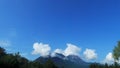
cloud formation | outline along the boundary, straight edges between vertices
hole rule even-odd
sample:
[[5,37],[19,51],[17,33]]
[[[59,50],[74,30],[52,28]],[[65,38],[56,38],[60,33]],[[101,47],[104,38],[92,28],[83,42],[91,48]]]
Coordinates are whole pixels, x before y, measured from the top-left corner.
[[83,54],[86,59],[89,60],[93,60],[97,58],[97,53],[94,51],[96,50],[90,49],[87,48],[84,52]]
[[46,56],[50,54],[51,47],[47,44],[39,43],[34,43],[33,45],[33,49],[34,49],[32,53],[33,54],[35,55],[40,54],[42,56]]
[[79,54],[81,50],[81,48],[80,48],[75,45],[69,43],[65,45],[67,45],[67,48],[65,50],[59,49],[57,49],[53,52],[56,53],[60,53],[66,56],[71,55],[79,55]]
[[54,52],[51,53],[51,56],[54,57],[56,56],[56,53],[59,53],[64,55],[64,51],[61,49],[55,49]]
[[65,52],[61,49],[57,49],[53,52],[58,53],[64,54],[63,53]]
[[81,48],[80,48],[75,45],[69,43],[68,42],[67,47],[64,51],[64,55],[66,56],[71,55],[79,55],[79,53],[81,50]]
[[106,56],[106,57],[103,62],[103,63],[107,63],[110,64],[114,63],[114,59],[112,53],[110,51]]
[[[51,56],[53,57],[57,55],[54,53],[59,53],[65,55],[63,56],[74,55],[80,56],[80,54],[81,48],[76,46],[76,45],[69,43],[65,44],[68,46],[64,49],[56,49],[52,52],[51,53],[51,48],[48,44],[38,43],[39,42],[33,44],[33,48],[34,50],[32,52],[33,55],[38,55],[38,54],[42,56],[52,55]],[[87,60],[92,60],[97,58],[97,53],[94,51],[96,50],[90,49],[87,48],[84,52],[83,54]]]

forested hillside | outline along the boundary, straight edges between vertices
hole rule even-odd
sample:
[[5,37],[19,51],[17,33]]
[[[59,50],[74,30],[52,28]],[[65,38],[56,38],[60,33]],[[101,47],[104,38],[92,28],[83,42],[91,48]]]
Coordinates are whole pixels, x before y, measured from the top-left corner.
[[49,60],[45,63],[44,64],[40,64],[39,62],[30,61],[24,57],[23,57],[18,53],[20,52],[13,54],[9,54],[4,51],[6,50],[0,47],[0,68],[57,68],[51,60]]
[[[37,61],[31,61],[26,58],[21,56],[18,51],[18,53],[16,53],[12,54],[14,53],[7,53],[4,48],[0,47],[0,68],[58,68],[56,64],[54,64],[56,61],[59,61],[57,62],[59,63],[61,59],[59,59],[58,58],[58,57],[52,58],[51,59],[47,58],[47,59],[43,64],[42,61],[39,60],[45,60],[45,58],[41,58],[41,56],[38,60],[37,58]],[[115,48],[113,50],[113,56],[115,61],[113,62],[115,63],[110,64],[104,63],[106,64],[94,63],[89,63],[89,68],[120,68],[120,64],[118,63],[120,55],[120,42],[119,40],[117,46],[115,46]],[[66,65],[66,63],[65,66],[63,66],[60,64],[58,64],[59,66],[59,68],[65,68]],[[56,58],[58,59],[56,60],[55,62],[54,59],[56,59]],[[60,56],[61,56],[61,54],[57,54]],[[72,67],[75,68],[76,68],[76,66]],[[80,66],[79,66],[80,68],[82,67]],[[64,65],[64,62],[62,62],[63,63]],[[72,57],[74,57],[73,55]]]

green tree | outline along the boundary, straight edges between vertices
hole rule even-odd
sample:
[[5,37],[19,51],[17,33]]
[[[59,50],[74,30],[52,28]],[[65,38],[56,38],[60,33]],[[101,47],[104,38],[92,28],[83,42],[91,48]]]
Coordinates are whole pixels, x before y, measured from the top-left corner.
[[119,60],[120,54],[120,41],[118,41],[117,46],[116,45],[113,51],[113,59],[114,57],[115,62]]
[[106,62],[105,64],[105,68],[109,68],[108,64]]
[[57,68],[57,66],[51,61],[53,60],[48,59],[48,61],[44,64],[44,68]]
[[49,60],[45,63],[41,64],[40,62],[32,61],[30,61],[24,57],[23,57],[18,53],[20,52],[13,54],[12,53],[10,54],[6,53],[4,48],[1,48],[0,46],[0,68],[57,68],[54,63],[50,60]]
[[5,49],[1,47],[0,48],[0,56],[2,56],[6,54]]
[[6,55],[2,57],[1,56],[0,63],[0,67],[7,68],[19,68],[19,64],[16,58],[11,54],[8,54]]

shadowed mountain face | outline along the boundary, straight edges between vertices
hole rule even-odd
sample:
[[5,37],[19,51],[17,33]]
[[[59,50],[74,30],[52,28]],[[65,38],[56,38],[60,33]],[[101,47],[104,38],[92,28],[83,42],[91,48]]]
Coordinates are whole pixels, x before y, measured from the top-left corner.
[[55,64],[57,66],[60,68],[89,68],[89,63],[88,63],[84,61],[79,57],[74,55],[65,56],[62,54],[56,53],[54,57],[52,57],[49,55],[45,57],[40,57],[35,60],[36,61],[41,63],[45,63],[48,59],[51,59]]
[[79,57],[74,55],[70,55],[66,57],[68,58],[67,59],[72,62],[76,64],[88,64]]

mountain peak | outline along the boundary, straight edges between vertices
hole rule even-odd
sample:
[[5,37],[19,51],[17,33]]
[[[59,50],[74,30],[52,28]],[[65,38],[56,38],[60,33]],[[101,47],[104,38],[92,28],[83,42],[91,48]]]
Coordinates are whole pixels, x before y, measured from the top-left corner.
[[[51,59],[57,66],[61,68],[61,66],[64,66],[65,68],[79,68],[81,65],[83,68],[89,68],[87,67],[83,67],[84,66],[88,66],[88,63],[84,62],[80,57],[76,55],[72,55],[64,56],[64,55],[59,53],[55,53],[54,56],[49,55],[46,57],[44,57],[42,56],[35,60],[36,61],[43,63],[44,63],[49,59]],[[78,66],[79,67],[77,67],[77,66]]]
[[79,56],[75,55],[68,55],[67,58],[67,60],[71,60],[69,61],[79,64],[83,63],[81,64],[83,64],[87,63],[86,62],[82,60]]

